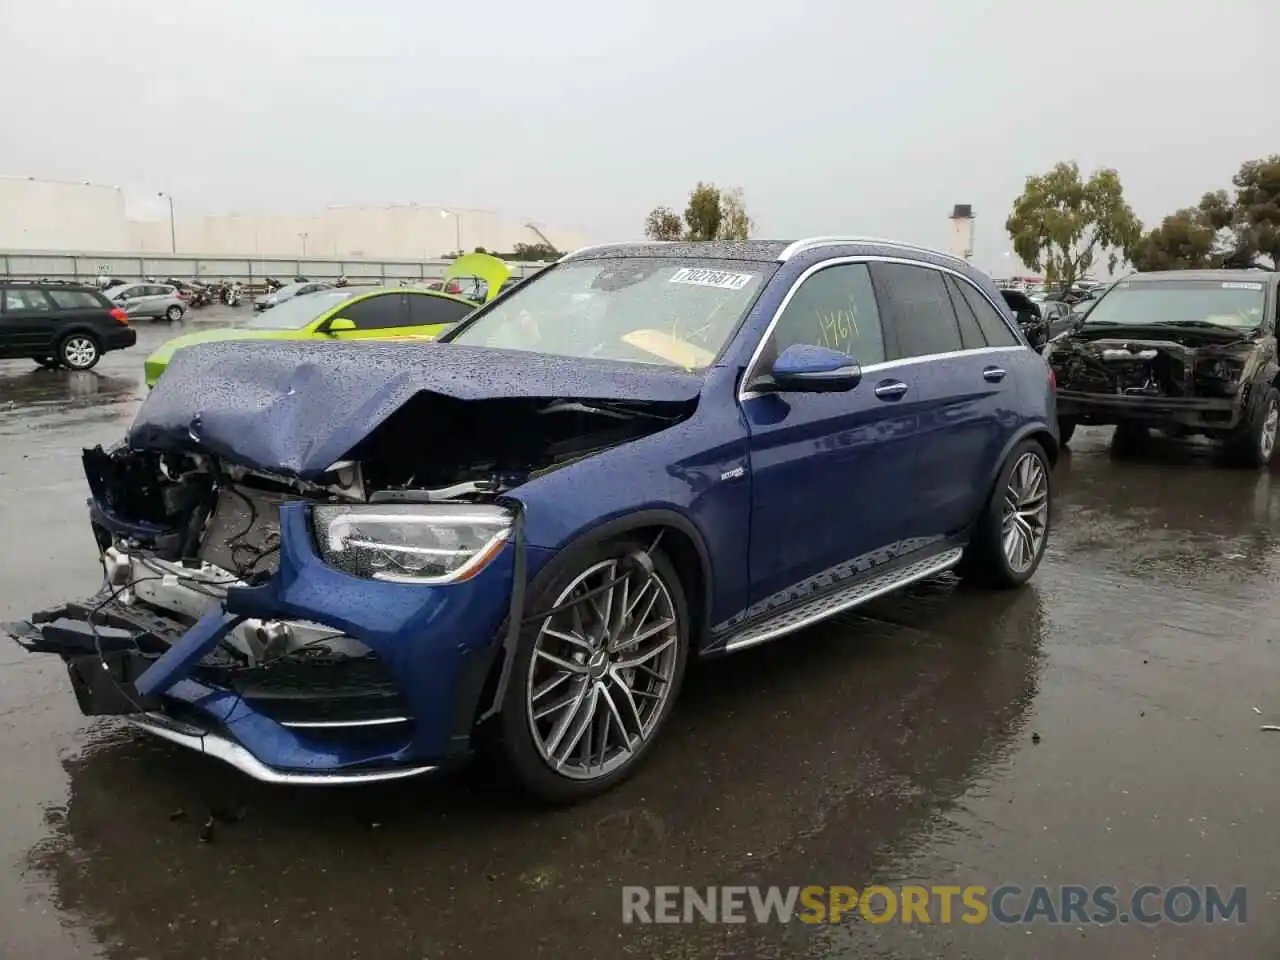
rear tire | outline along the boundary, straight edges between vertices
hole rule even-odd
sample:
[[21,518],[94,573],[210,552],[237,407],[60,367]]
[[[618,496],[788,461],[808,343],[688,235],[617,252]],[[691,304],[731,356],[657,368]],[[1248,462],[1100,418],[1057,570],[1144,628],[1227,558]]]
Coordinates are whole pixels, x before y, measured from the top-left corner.
[[957,571],[963,579],[981,586],[1004,589],[1022,586],[1036,572],[1047,545],[1051,525],[1053,488],[1051,467],[1044,447],[1034,440],[1026,440],[1016,446],[1007,459],[978,519]]
[[[565,611],[527,625],[521,633],[496,726],[502,758],[521,786],[536,798],[553,803],[575,802],[603,793],[631,775],[640,766],[669,717],[682,683],[692,629],[684,590],[673,564],[664,553],[632,540],[620,539],[569,548],[537,575],[528,593],[528,609],[536,613],[567,603],[572,597],[629,572],[625,583]],[[652,563],[629,565],[628,556],[644,550]]]
[[44,369],[54,370],[61,366],[61,362],[56,358],[48,356],[41,356],[33,358],[40,367]]
[[95,338],[89,334],[81,332],[74,332],[66,336],[59,344],[57,355],[61,364],[72,371],[86,371],[92,369],[98,362],[101,356],[101,350]]
[[165,315],[167,320],[171,322],[175,322],[179,321],[183,318],[184,312],[180,306],[172,305],[167,310]]
[[1122,456],[1126,454],[1139,452],[1145,448],[1150,438],[1149,428],[1145,425],[1129,423],[1120,423],[1115,428],[1111,443],[1113,452]]
[[1280,395],[1274,387],[1269,384],[1259,382],[1253,385],[1247,411],[1242,422],[1226,441],[1228,458],[1233,462],[1244,467],[1262,468],[1269,465],[1274,455],[1280,418]]

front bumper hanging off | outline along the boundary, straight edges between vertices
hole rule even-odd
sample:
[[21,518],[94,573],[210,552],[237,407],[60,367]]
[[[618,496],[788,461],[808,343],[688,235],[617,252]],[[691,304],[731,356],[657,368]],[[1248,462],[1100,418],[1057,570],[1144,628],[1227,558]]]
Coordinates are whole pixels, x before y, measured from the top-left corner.
[[[223,600],[210,603],[202,616],[175,616],[137,598],[133,591],[107,587],[96,597],[32,615],[29,620],[6,629],[28,651],[58,654],[66,663],[78,704],[86,715],[121,715],[149,733],[223,760],[259,781],[282,784],[343,785],[422,775],[467,753],[486,682],[501,644],[497,631],[510,604],[516,551],[509,545],[479,575],[465,582],[438,587],[363,580],[326,566],[311,545],[308,504],[295,502],[280,507],[281,559],[276,574],[262,586],[228,585]],[[265,625],[354,645],[363,655],[314,659],[296,648],[292,657],[262,655],[253,669],[226,652],[224,642]]]

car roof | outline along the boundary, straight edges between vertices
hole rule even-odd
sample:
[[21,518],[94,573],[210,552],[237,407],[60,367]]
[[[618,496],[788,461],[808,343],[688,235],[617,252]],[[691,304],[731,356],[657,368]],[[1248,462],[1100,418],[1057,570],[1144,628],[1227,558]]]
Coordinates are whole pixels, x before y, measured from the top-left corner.
[[1280,274],[1266,270],[1236,269],[1208,269],[1206,270],[1186,270],[1160,271],[1137,273],[1120,279],[1124,282],[1133,283],[1156,283],[1164,281],[1238,281],[1274,284],[1280,279]]
[[761,239],[757,240],[688,242],[632,241],[586,247],[568,254],[564,259],[592,259],[626,257],[656,257],[686,259],[717,259],[748,262],[784,262],[803,253],[825,247],[858,247],[873,255],[901,256],[905,253],[918,255],[923,259],[939,258],[963,264],[970,269],[975,269],[960,257],[928,247],[894,240],[862,236],[817,236],[793,241]]

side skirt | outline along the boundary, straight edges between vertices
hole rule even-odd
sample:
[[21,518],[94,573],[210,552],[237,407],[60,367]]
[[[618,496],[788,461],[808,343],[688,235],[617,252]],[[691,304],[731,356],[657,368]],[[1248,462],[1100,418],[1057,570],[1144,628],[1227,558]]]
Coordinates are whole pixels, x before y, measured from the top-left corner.
[[951,546],[943,550],[884,570],[877,570],[816,596],[808,597],[740,626],[707,650],[707,654],[736,652],[799,630],[915,582],[948,571],[960,561],[963,551],[960,546]]

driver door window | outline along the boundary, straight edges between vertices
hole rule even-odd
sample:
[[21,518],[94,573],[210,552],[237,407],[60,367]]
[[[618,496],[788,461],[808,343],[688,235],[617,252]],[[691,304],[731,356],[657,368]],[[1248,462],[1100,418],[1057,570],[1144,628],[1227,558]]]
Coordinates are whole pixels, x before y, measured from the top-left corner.
[[408,310],[405,294],[385,294],[366,299],[350,305],[340,311],[339,316],[353,322],[358,330],[382,329],[408,326]]
[[765,370],[782,351],[795,344],[820,346],[847,354],[863,366],[882,363],[886,356],[883,331],[876,299],[868,268],[864,263],[834,265],[815,273],[800,286],[786,306],[776,325],[764,354]]

